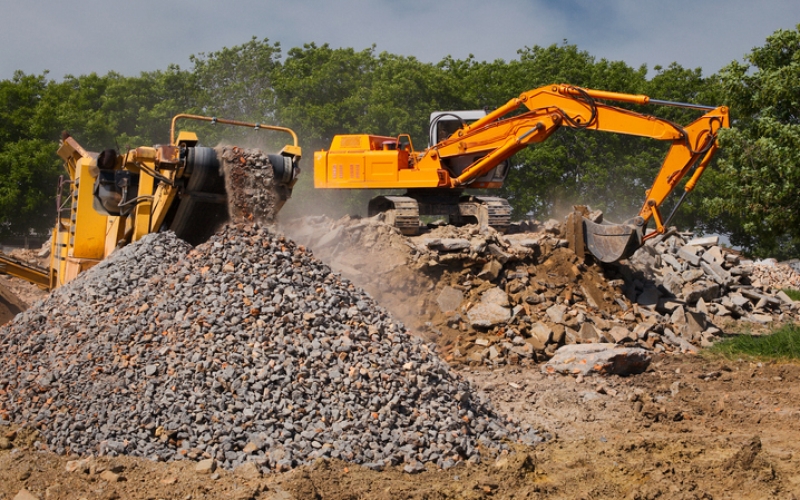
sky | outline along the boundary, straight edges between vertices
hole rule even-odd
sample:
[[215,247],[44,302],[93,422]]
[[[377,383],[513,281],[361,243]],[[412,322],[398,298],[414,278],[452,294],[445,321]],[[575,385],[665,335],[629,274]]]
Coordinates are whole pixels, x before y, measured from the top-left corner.
[[12,78],[16,70],[37,75],[49,70],[48,77],[60,81],[65,75],[104,74],[113,71],[132,77],[144,71],[165,70],[170,63],[191,70],[190,55],[211,52],[242,44],[254,37],[280,43],[283,53],[311,42],[361,50],[370,48],[433,63],[448,57],[464,59],[472,54],[478,61],[514,60],[519,49],[569,42],[598,59],[622,61],[635,68],[643,64],[650,69],[676,62],[685,68],[702,68],[703,75],[711,75],[734,60],[742,60],[753,48],[763,46],[767,37],[780,28],[794,30],[800,22],[800,0],[525,0],[234,0],[29,0],[0,0],[4,21],[0,36],[0,80]]

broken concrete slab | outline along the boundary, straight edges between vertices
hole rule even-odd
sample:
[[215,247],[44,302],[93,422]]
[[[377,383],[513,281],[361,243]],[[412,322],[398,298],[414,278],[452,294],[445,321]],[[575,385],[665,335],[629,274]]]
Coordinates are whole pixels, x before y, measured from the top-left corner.
[[662,337],[685,353],[697,353],[698,349],[693,345],[689,342],[682,338],[677,336],[671,329],[665,327]]
[[547,315],[553,323],[563,324],[565,319],[568,308],[564,305],[557,304],[550,307],[545,311]]
[[753,300],[758,301],[762,300],[771,305],[775,306],[779,306],[781,301],[778,298],[759,293],[752,290],[746,289],[741,289],[740,292],[743,296]]
[[488,281],[492,281],[496,280],[499,276],[503,269],[503,265],[496,260],[489,260],[483,267],[477,276]]
[[685,271],[681,274],[681,278],[686,282],[693,282],[699,279],[704,277],[705,275],[704,271],[700,269],[690,269]]
[[681,272],[683,269],[683,265],[674,256],[664,252],[661,256],[662,262],[663,262],[671,266],[675,272]]
[[476,328],[490,328],[494,326],[507,323],[511,318],[511,310],[496,303],[480,303],[469,310],[467,313],[470,325]]
[[677,252],[678,257],[688,262],[695,267],[698,266],[701,260],[700,256],[697,254],[699,250],[695,247],[689,246],[684,246],[679,248]]
[[471,245],[470,241],[466,239],[456,238],[437,238],[424,241],[427,247],[433,250],[447,252],[456,252],[470,249]]
[[725,285],[726,286],[732,282],[732,276],[717,263],[709,263],[704,261],[699,264],[701,268],[707,275],[711,276],[714,281],[721,285]]
[[720,285],[716,283],[711,283],[703,281],[695,283],[687,283],[682,290],[685,302],[689,304],[694,304],[701,298],[708,302],[720,297]]
[[578,332],[579,338],[582,343],[595,343],[599,341],[599,336],[597,330],[593,324],[586,322],[584,322],[581,326]]
[[715,246],[719,244],[719,236],[709,236],[707,237],[703,237],[695,238],[687,242],[687,246],[708,247]]
[[644,340],[647,336],[654,328],[656,324],[651,322],[644,322],[640,323],[634,328],[633,335],[640,340]]
[[686,311],[685,320],[682,331],[683,336],[693,342],[699,339],[700,334],[707,329],[707,323],[705,314],[693,311]]
[[795,305],[795,301],[788,296],[783,290],[780,290],[776,295],[776,297],[786,304],[791,305]]
[[552,329],[543,323],[539,322],[534,322],[536,323],[532,323],[530,329],[531,337],[536,340],[536,344],[544,346],[552,341],[553,331]]
[[646,370],[652,360],[652,354],[644,349],[619,347],[612,344],[604,344],[583,344],[567,345],[558,349],[548,363],[543,366],[542,371],[551,374],[556,373],[576,375],[587,375],[591,373],[625,375],[642,373]]
[[748,320],[754,323],[763,324],[768,324],[773,322],[774,320],[772,316],[768,314],[763,314],[755,313],[757,314],[752,314],[746,317]]
[[702,259],[709,263],[716,264],[721,264],[725,262],[725,259],[723,255],[720,247],[716,246],[712,246],[705,251],[702,256]]
[[610,336],[615,343],[622,343],[632,341],[635,337],[628,328],[621,326],[614,326],[606,333],[606,337]]

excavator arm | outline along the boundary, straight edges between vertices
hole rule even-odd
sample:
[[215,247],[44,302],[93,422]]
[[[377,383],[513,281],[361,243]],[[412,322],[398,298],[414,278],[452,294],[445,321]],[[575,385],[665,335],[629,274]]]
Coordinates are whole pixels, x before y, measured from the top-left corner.
[[[636,218],[620,225],[597,224],[584,218],[582,230],[590,252],[603,262],[614,262],[627,256],[647,239],[663,233],[675,210],[665,220],[660,211],[661,204],[695,165],[694,176],[686,183],[684,194],[675,209],[695,186],[717,149],[717,133],[721,128],[730,127],[727,107],[714,107],[654,100],[644,95],[635,95],[585,89],[566,85],[551,85],[526,92],[481,119],[463,127],[448,138],[425,151],[418,164],[419,168],[441,168],[441,163],[452,157],[486,154],[451,178],[445,168],[440,178],[441,184],[454,188],[461,186],[482,187],[497,187],[475,182],[496,166],[532,143],[542,142],[562,126],[643,137],[670,142],[671,146]],[[625,102],[642,105],[653,104],[701,109],[707,112],[686,127],[666,120],[602,103],[597,100]],[[654,219],[655,229],[645,236],[642,231],[650,219]],[[522,108],[528,111],[505,118],[509,114]]]

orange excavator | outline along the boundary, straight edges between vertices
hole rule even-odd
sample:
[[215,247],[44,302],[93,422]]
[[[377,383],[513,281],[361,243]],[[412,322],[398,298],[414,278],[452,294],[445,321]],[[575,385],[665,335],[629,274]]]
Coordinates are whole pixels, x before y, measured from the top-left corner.
[[[408,133],[393,137],[370,135],[336,135],[330,149],[314,152],[314,187],[325,189],[407,189],[402,196],[379,196],[369,202],[369,216],[381,213],[406,235],[419,234],[419,215],[447,215],[453,224],[476,223],[504,232],[510,224],[511,208],[507,201],[498,197],[465,194],[466,188],[501,188],[509,170],[509,158],[528,145],[544,141],[562,126],[630,135],[670,142],[671,146],[638,214],[622,224],[597,223],[580,214],[573,214],[573,230],[580,245],[602,262],[614,262],[628,257],[648,239],[665,232],[665,228],[688,193],[692,191],[718,148],[717,135],[720,129],[729,127],[728,108],[656,100],[646,96],[587,89],[563,84],[554,84],[527,91],[500,107],[471,122],[462,119],[455,131],[439,140],[436,136],[437,122],[448,117],[460,118],[458,112],[437,114],[431,124],[431,135],[439,141],[422,151],[415,151]],[[689,124],[683,126],[664,119],[609,105],[607,101],[693,108],[706,113]],[[683,195],[669,216],[663,217],[659,209],[666,198],[694,167],[694,172],[685,185]],[[645,234],[646,227],[652,218],[655,228]]]

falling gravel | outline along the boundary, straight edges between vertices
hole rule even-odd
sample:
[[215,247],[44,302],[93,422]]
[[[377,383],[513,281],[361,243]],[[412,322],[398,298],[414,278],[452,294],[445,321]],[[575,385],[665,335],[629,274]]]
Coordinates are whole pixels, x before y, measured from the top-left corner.
[[533,428],[519,428],[493,411],[490,404],[434,354],[434,347],[411,335],[367,294],[335,273],[300,246],[262,226],[230,224],[205,243],[193,249],[170,233],[153,234],[121,249],[0,329],[0,347],[8,360],[0,369],[0,422],[36,426],[52,452],[140,456],[161,460],[213,458],[227,469],[251,460],[266,470],[287,470],[320,457],[339,458],[375,468],[401,464],[411,473],[428,464],[448,468],[463,460],[480,461],[480,454],[504,449],[513,442],[532,444],[540,440]]

